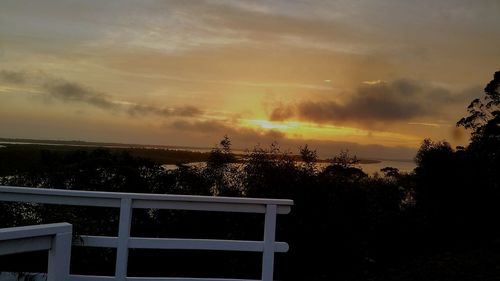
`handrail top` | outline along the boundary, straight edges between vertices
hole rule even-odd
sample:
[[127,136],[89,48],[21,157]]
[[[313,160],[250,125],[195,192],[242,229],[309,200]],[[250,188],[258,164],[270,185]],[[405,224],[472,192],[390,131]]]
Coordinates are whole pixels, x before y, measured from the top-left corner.
[[4,240],[15,239],[27,238],[31,237],[44,236],[55,235],[59,233],[64,233],[72,231],[72,225],[64,222],[65,223],[56,223],[37,225],[20,226],[16,227],[4,228],[0,228],[0,241]]
[[268,205],[289,206],[293,206],[293,200],[287,199],[248,198],[240,197],[221,197],[211,196],[189,195],[166,194],[144,193],[132,193],[118,192],[96,191],[70,190],[39,188],[8,186],[0,186],[0,193],[8,193],[27,194],[53,196],[62,196],[86,198],[93,198],[122,199],[143,200],[166,201],[189,202],[214,203],[244,204],[259,205]]

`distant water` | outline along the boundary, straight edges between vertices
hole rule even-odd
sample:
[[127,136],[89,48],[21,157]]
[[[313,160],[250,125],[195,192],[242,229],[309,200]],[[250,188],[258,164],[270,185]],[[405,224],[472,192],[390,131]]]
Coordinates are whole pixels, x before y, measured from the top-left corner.
[[[158,149],[181,150],[197,152],[210,152],[212,148],[202,148],[167,146],[147,146],[125,145],[119,145],[111,144],[113,145],[94,144],[90,143],[86,144],[69,144],[45,142],[42,141],[38,142],[28,142],[6,141],[0,141],[0,148],[5,148],[5,144],[34,144],[41,145],[64,146],[83,146],[96,147],[119,148],[141,148]],[[399,169],[402,172],[411,172],[417,165],[411,160],[378,160],[381,162],[368,164],[360,164],[361,169],[366,173],[371,175],[376,172],[380,172],[380,169],[387,167],[391,167]],[[193,166],[202,167],[206,164],[203,162],[193,162],[186,165]],[[162,165],[165,169],[170,170],[175,169],[177,165],[165,164],[167,165]],[[326,167],[329,163],[321,163],[317,165],[321,168]],[[243,152],[245,151],[236,149],[235,152]]]
[[[412,160],[375,160],[380,162],[375,163],[363,164],[359,164],[360,168],[366,173],[373,176],[373,173],[377,172],[381,173],[380,170],[386,167],[391,167],[399,169],[400,172],[412,172],[416,167],[416,163]],[[194,162],[192,163],[187,163],[186,165],[194,167],[203,167],[207,164],[204,162]],[[208,152],[212,149],[200,148],[198,149],[178,149],[181,150],[186,150],[198,152]],[[166,164],[162,165],[165,169],[170,170],[176,169],[177,166],[173,164]],[[318,163],[318,167],[321,169],[329,165],[329,163]],[[235,152],[244,152],[241,150],[235,150]]]
[[[210,152],[213,148],[205,147],[172,146],[166,145],[150,145],[128,144],[103,143],[85,142],[79,142],[69,143],[62,141],[61,142],[47,141],[39,140],[41,141],[0,141],[0,145],[5,144],[9,145],[13,144],[26,145],[35,145],[58,146],[83,147],[93,147],[116,148],[132,148],[155,149],[172,150],[181,151],[204,152]],[[238,151],[242,152],[245,151],[236,149],[233,151],[237,152]]]
[[[414,161],[410,160],[376,160],[381,162],[365,164],[359,164],[360,168],[367,174],[372,175],[376,172],[381,173],[380,170],[386,167],[391,167],[399,169],[400,172],[412,172],[416,165]],[[329,165],[329,163],[321,163],[317,165],[319,165],[320,169],[325,167]]]
[[[380,173],[380,169],[387,167],[391,167],[399,169],[400,172],[412,172],[416,166],[415,162],[409,160],[405,161],[401,160],[378,160],[381,161],[377,163],[365,164],[361,164],[359,165],[364,172],[370,175],[373,175],[373,173],[378,172]],[[204,162],[194,162],[186,164],[186,165],[194,167],[203,167],[207,164]],[[170,164],[161,165],[168,170],[174,170],[178,166]],[[320,169],[321,169],[329,165],[329,163],[319,163],[318,165]]]
[[401,161],[395,160],[380,160],[380,162],[379,163],[367,164],[360,164],[361,167],[364,172],[371,175],[375,172],[379,172],[380,174],[380,169],[387,167],[391,167],[399,169],[400,172],[412,172],[416,166],[415,162],[411,160],[404,161],[400,160]]

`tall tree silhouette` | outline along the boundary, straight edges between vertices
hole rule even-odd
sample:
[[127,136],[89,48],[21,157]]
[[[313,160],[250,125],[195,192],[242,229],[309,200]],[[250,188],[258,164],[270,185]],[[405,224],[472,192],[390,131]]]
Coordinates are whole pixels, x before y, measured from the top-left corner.
[[499,124],[500,126],[500,94],[499,90],[500,86],[500,71],[497,71],[494,75],[493,79],[488,83],[484,89],[485,95],[484,97],[474,99],[467,108],[469,116],[463,118],[457,122],[457,126],[463,126],[464,128],[473,130],[472,134],[473,138],[482,137],[486,135],[499,135],[500,131]]
[[231,149],[231,142],[227,134],[211,151],[207,160],[207,165],[204,172],[208,180],[212,182],[211,192],[213,195],[238,196],[240,192],[239,188],[236,183],[235,180],[238,170],[236,166],[231,166],[231,164],[236,162],[236,158]]

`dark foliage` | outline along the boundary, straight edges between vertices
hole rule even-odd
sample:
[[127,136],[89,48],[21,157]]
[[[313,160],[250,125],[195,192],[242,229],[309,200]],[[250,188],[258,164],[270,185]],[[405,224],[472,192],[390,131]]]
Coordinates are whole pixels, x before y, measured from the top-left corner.
[[[29,156],[41,160],[0,179],[2,183],[8,185],[85,190],[207,195],[221,195],[284,198],[294,198],[295,205],[291,214],[281,218],[278,231],[279,238],[291,243],[291,253],[278,257],[277,276],[290,280],[308,278],[312,272],[317,272],[317,279],[329,278],[334,271],[336,276],[350,276],[357,266],[370,264],[371,243],[383,235],[384,228],[379,222],[387,225],[399,216],[402,192],[395,183],[385,178],[371,179],[358,168],[354,158],[343,152],[324,170],[317,169],[317,153],[306,146],[300,149],[301,162],[289,152],[282,152],[277,142],[266,148],[258,146],[248,152],[242,164],[238,164],[231,151],[229,138],[224,138],[220,144],[211,151],[206,167],[195,167],[180,165],[174,170],[165,170],[160,166],[148,160],[134,157],[124,152],[113,152],[103,149],[92,150],[54,151],[42,150],[38,156]],[[132,235],[156,237],[194,237],[236,239],[262,239],[262,216],[179,211],[135,210],[133,217]],[[73,223],[77,234],[116,235],[117,229],[118,213],[116,209],[80,207],[69,207],[50,205],[1,203],[0,222],[2,227],[20,225],[66,221]],[[255,277],[259,269],[259,259],[242,256],[236,260],[217,253],[200,267],[199,277],[214,273],[220,276],[237,277]],[[109,250],[91,251],[76,248],[73,269],[76,273],[110,274],[113,263],[114,251]],[[192,264],[180,265],[167,271],[160,261],[147,261],[151,253],[146,251],[134,251],[132,255],[130,272],[139,274],[144,266],[157,269],[151,275],[169,275],[188,272]],[[216,271],[216,258],[233,265]],[[162,256],[167,260],[172,259],[167,254],[158,252],[153,256]],[[37,271],[44,269],[35,267]]]

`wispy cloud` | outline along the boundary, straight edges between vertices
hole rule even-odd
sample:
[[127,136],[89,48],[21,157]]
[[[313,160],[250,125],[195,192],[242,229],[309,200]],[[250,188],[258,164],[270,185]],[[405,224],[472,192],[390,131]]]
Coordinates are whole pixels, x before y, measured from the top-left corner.
[[111,96],[105,94],[94,90],[77,83],[51,79],[51,80],[45,82],[42,86],[46,94],[50,97],[64,102],[73,103],[83,103],[97,107],[103,109],[111,109],[116,110],[120,108],[121,104],[111,98]]
[[191,106],[174,107],[135,103],[117,99],[111,95],[96,90],[76,82],[67,81],[63,79],[52,77],[49,75],[38,73],[31,73],[19,71],[12,71],[2,70],[0,73],[0,82],[20,86],[25,86],[37,89],[39,93],[43,95],[47,98],[56,100],[67,103],[82,104],[106,110],[118,112],[124,112],[133,116],[144,116],[149,115],[165,117],[175,116],[192,117],[203,115],[203,111],[197,107]]
[[418,122],[409,122],[406,124],[411,125],[416,125],[421,126],[432,127],[439,128],[443,126],[448,126],[450,125],[446,125],[435,123]]
[[194,117],[203,114],[203,111],[197,107],[193,106],[173,107],[159,107],[150,105],[138,104],[133,104],[127,109],[129,114],[134,115],[145,115],[150,114],[168,117],[169,116]]
[[229,135],[239,142],[250,143],[249,140],[255,144],[259,142],[270,142],[274,140],[282,140],[286,139],[286,135],[282,132],[275,130],[271,130],[257,129],[238,126],[238,125],[231,121],[223,120],[209,120],[201,121],[197,120],[193,121],[179,120],[175,120],[167,125],[168,128],[177,130],[178,131],[185,131],[194,134],[203,135],[209,138],[213,138],[213,136],[218,136]]
[[26,75],[24,72],[12,71],[4,70],[0,70],[0,82],[10,83],[17,84],[22,84],[27,80]]

